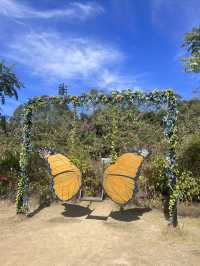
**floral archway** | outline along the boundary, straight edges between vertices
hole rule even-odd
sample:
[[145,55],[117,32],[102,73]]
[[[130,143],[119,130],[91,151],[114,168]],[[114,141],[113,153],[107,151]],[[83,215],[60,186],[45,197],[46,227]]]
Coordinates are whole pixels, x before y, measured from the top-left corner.
[[177,223],[177,197],[175,192],[176,182],[175,168],[176,164],[176,155],[175,150],[177,139],[176,130],[177,110],[177,106],[176,97],[173,91],[169,89],[164,91],[156,90],[149,93],[144,93],[140,91],[125,90],[123,91],[114,91],[110,94],[104,94],[100,92],[95,96],[89,93],[84,94],[80,96],[62,95],[64,96],[35,97],[31,99],[24,105],[23,122],[23,131],[20,158],[20,173],[16,201],[17,213],[26,213],[27,209],[28,193],[29,181],[28,168],[32,147],[31,143],[32,121],[32,116],[39,106],[44,106],[47,102],[69,104],[71,103],[75,106],[82,107],[86,104],[109,104],[115,106],[119,103],[126,103],[130,105],[152,104],[158,107],[165,106],[167,111],[165,116],[163,117],[164,135],[168,143],[168,148],[165,161],[165,171],[168,178],[168,183],[170,190],[170,196],[169,211],[171,219],[170,220],[175,227]]

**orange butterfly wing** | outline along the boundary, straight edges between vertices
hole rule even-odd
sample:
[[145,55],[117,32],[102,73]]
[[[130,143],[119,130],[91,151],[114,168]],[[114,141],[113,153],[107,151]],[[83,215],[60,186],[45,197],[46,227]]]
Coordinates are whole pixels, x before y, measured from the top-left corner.
[[126,153],[119,157],[114,164],[110,165],[105,171],[104,174],[103,185],[104,189],[110,198],[115,202],[122,205],[127,203],[133,196],[135,183],[134,179],[138,172],[144,159],[144,157],[138,154],[134,153]]
[[54,189],[55,193],[58,197],[60,199],[64,201],[70,200],[72,198],[79,192],[81,185],[81,173],[80,171],[68,158],[61,154],[57,154],[53,155],[48,156],[48,162],[50,166],[52,176],[54,177]]

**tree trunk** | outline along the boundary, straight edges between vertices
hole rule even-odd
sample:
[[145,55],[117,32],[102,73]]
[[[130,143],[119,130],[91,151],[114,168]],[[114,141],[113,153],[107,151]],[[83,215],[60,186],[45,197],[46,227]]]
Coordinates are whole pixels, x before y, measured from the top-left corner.
[[163,198],[163,210],[165,219],[168,220],[170,219],[169,208],[169,204],[170,196],[168,195],[164,195]]
[[173,225],[171,226],[176,227],[178,225],[177,212],[177,202],[176,202],[173,207],[172,209],[172,213],[170,219],[170,225]]

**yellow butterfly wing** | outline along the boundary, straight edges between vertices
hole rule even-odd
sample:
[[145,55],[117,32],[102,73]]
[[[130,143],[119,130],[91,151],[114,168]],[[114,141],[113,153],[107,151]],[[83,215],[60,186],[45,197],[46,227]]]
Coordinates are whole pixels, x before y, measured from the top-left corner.
[[58,197],[60,199],[64,201],[70,200],[72,198],[79,192],[81,185],[81,173],[80,171],[68,158],[61,154],[57,154],[53,155],[48,156],[48,162],[50,166],[52,176],[54,177],[54,189],[55,193]]
[[110,165],[105,171],[104,174],[103,185],[104,189],[109,197],[115,202],[122,205],[125,204],[133,197],[134,189],[135,184],[134,179],[138,172],[144,159],[144,157],[138,154],[134,153],[126,153],[119,157],[114,164]]

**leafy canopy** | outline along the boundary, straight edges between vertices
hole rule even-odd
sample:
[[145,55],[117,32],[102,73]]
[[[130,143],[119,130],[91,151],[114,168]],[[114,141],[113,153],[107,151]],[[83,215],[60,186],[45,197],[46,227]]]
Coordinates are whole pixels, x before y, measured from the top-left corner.
[[14,72],[13,74],[12,67],[7,66],[2,62],[0,62],[0,101],[2,105],[3,103],[4,105],[6,96],[11,97],[15,97],[15,99],[18,99],[17,89],[19,89],[24,86],[23,85],[19,80],[15,74]]
[[188,72],[200,73],[200,26],[196,27],[194,27],[191,32],[186,33],[185,36],[183,45],[186,49],[189,54],[190,55],[182,59],[183,62],[185,62],[185,71]]

